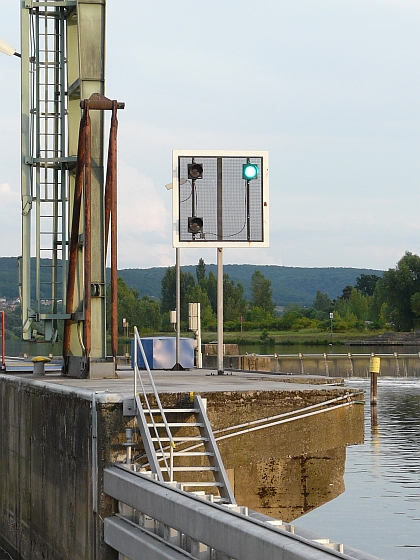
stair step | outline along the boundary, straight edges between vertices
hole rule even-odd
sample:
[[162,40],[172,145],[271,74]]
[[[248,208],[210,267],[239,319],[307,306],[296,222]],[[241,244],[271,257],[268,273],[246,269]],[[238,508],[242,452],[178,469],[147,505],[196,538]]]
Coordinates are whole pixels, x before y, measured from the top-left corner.
[[[181,423],[175,423],[169,422],[166,424],[170,427],[203,427],[203,425],[204,424],[196,422],[186,423],[179,422]],[[148,428],[156,427],[161,428],[166,427],[165,423],[159,422],[155,422],[154,424],[152,423],[147,423]]]
[[[199,396],[194,397],[194,404],[190,403],[190,408],[155,408],[147,409],[140,396],[136,394],[135,399],[136,406],[141,407],[137,412],[137,418],[147,460],[143,464],[143,468],[152,468],[161,473],[165,481],[169,478],[188,478],[187,482],[178,481],[179,487],[186,491],[201,490],[213,496],[212,500],[218,503],[235,502],[234,497],[230,487],[220,454],[213,440],[211,425],[206,414],[205,403]],[[170,459],[173,474],[168,472],[168,463]],[[206,461],[193,461],[205,457]],[[172,436],[172,432],[176,432],[177,436]],[[202,462],[206,466],[197,466]],[[204,477],[213,480],[203,480]],[[191,457],[190,462],[186,457]]]
[[[172,437],[172,441],[177,442],[175,441],[182,442],[196,442],[194,443],[208,441],[208,438],[203,438],[199,436],[174,436],[176,437]],[[158,441],[165,442],[169,442],[171,441],[169,437],[160,437],[158,438],[151,438],[151,441],[155,442]]]
[[[184,451],[186,452],[180,451],[175,451],[172,453],[173,457],[204,457],[202,456],[213,457],[215,453],[209,452],[194,452]],[[162,452],[156,450],[156,454],[158,457],[162,457],[163,455],[166,457],[170,457],[171,454],[169,452],[165,452],[162,456]]]
[[[172,409],[163,409],[164,414],[169,413],[188,413],[190,414],[199,412],[198,409],[190,408],[176,408]],[[146,415],[150,412],[153,414],[157,414],[161,413],[161,409],[150,409],[150,411],[146,409],[144,411]]]
[[202,482],[195,481],[191,482],[186,482],[182,481],[182,482],[177,481],[184,487],[213,487],[211,486],[218,487],[222,487],[224,483],[214,481]]
[[186,472],[191,472],[210,471],[218,471],[218,467],[208,466],[195,467],[193,466],[177,467],[173,466],[173,471],[181,472],[185,471]]

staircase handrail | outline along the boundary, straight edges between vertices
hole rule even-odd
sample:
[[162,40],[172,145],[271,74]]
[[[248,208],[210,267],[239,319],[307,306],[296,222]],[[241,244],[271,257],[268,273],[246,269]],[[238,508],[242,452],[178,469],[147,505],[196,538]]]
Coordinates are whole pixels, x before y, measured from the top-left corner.
[[[169,477],[171,483],[173,480],[173,450],[175,446],[170,428],[166,418],[166,415],[162,406],[157,389],[155,384],[138,330],[134,325],[134,398],[135,406],[140,406],[141,402],[138,398],[138,381],[140,382],[142,393],[153,428],[165,466],[166,471]],[[138,367],[137,352],[137,348],[140,348],[141,353],[156,402],[160,417],[161,416],[170,445],[170,463],[167,462],[162,444],[147,395],[143,381],[140,368]]]

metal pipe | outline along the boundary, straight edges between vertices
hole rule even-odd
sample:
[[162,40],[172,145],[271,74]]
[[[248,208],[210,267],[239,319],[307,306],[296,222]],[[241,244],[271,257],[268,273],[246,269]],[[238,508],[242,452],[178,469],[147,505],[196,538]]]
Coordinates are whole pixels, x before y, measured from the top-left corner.
[[[349,400],[343,403],[339,402],[356,395],[349,394],[338,397],[299,409],[273,416],[260,419],[246,423],[228,427],[213,432],[216,441],[238,436],[252,431],[256,431],[270,427],[315,415],[320,413],[329,411],[353,404],[364,404],[360,401]],[[186,447],[183,451],[190,451],[198,448],[203,445],[200,443]],[[227,431],[231,432],[224,435],[216,435]],[[328,405],[338,402],[339,404],[332,406]],[[312,410],[324,406],[321,410]],[[244,430],[238,430],[241,428],[248,428]],[[362,391],[361,395],[364,396]]]
[[108,247],[109,229],[111,218],[112,196],[112,171],[113,173],[112,164],[112,124],[113,116],[112,114],[111,122],[111,126],[109,139],[108,156],[106,176],[105,187],[104,199],[105,207],[105,228],[104,232],[105,238],[105,253],[107,256]]
[[111,223],[111,277],[110,281],[111,287],[111,348],[113,357],[116,358],[118,345],[118,322],[117,299],[117,213],[116,174],[116,166],[117,160],[116,156],[117,142],[117,130],[118,126],[117,115],[117,102],[112,100],[112,112],[109,142],[107,168],[105,190],[105,254],[108,250],[108,244],[110,225]]
[[117,131],[118,127],[117,114],[117,101],[112,101],[112,113],[109,146],[110,154],[109,152],[110,177],[111,183],[110,187],[111,193],[111,205],[110,209],[111,219],[111,339],[112,355],[116,360],[118,348],[118,281],[117,258]]
[[266,424],[262,426],[256,426],[236,432],[217,437],[215,441],[226,439],[265,428],[271,427],[290,422],[296,420],[305,418],[344,407],[354,404],[352,401],[350,401],[319,410],[317,410],[303,414],[290,418],[279,420]]
[[86,355],[89,358],[91,347],[91,123],[88,104],[86,104],[85,114],[86,116],[86,133],[85,137],[86,141],[85,150],[85,180],[84,203],[84,233],[85,237],[84,242],[84,334],[84,343]]
[[224,353],[223,348],[223,249],[218,247],[217,252],[217,345],[218,367],[218,375],[224,375],[223,357]]
[[1,368],[3,371],[6,370],[5,361],[5,312],[1,310],[2,318],[1,322],[2,328],[2,357]]
[[[87,108],[90,110],[112,110],[114,101],[110,99],[99,93],[93,93],[89,99],[85,99],[80,102],[80,106],[83,110]],[[125,109],[125,103],[116,101],[117,109]]]
[[181,303],[180,280],[180,248],[176,248],[176,361],[175,368],[180,368],[180,334],[181,312]]
[[[262,418],[241,424],[228,427],[213,431],[215,435],[225,432],[260,424],[265,424],[260,428],[263,428],[270,422],[291,416],[295,418],[299,418],[308,411],[322,407],[328,407],[332,404],[348,399],[356,395],[354,394],[348,394],[330,399],[305,407],[269,417]],[[346,401],[350,403],[354,401]],[[331,410],[329,408],[324,410]],[[363,395],[363,392],[359,394]]]
[[92,509],[95,514],[98,510],[98,444],[97,440],[98,436],[98,423],[96,401],[96,394],[94,391],[92,395],[91,422],[92,420],[92,439],[91,443],[92,459]]
[[250,220],[250,182],[248,179],[246,182],[246,211],[247,237],[247,241],[251,241]]
[[219,241],[223,241],[223,173],[222,158],[218,156],[217,161],[217,238]]
[[133,431],[133,429],[131,428],[126,428],[125,433],[126,431],[126,443],[125,441],[126,448],[126,463],[129,468],[130,468],[132,456]]
[[22,55],[21,64],[21,176],[22,242],[21,273],[21,298],[22,320],[22,335],[24,340],[30,340],[32,336],[31,317],[31,239],[32,182],[32,166],[28,164],[32,155],[31,148],[31,125],[30,86],[29,82],[31,53],[30,38],[30,11],[22,6],[21,13],[21,51]]
[[[41,153],[44,152],[44,157],[48,157],[45,145],[46,136],[42,134],[41,129],[40,92],[41,94],[40,65],[40,36],[43,32],[40,28],[40,18],[36,16],[35,20],[34,71],[36,84],[34,89],[35,97],[32,102],[32,109],[34,113],[36,135],[35,136],[35,148],[34,153],[35,157],[41,157]],[[40,184],[41,182],[41,165],[35,165],[35,223],[35,252],[36,256],[35,263],[35,298],[37,311],[40,312],[41,287],[40,282],[40,263],[41,253],[40,248],[41,244],[40,233],[40,216],[41,194]]]
[[136,334],[137,328],[138,327],[134,326],[133,337],[133,343],[134,345],[133,352],[134,366],[133,364],[134,382],[134,399],[136,399],[137,393],[137,389],[138,367],[138,362],[137,345]]
[[[62,301],[61,312],[63,312],[66,299],[67,281],[67,266],[68,250],[66,240],[68,240],[68,214],[67,191],[67,175],[62,168],[60,177],[61,183],[61,207],[62,211],[61,226],[62,255],[61,270]],[[61,84],[61,101],[60,106],[61,138],[60,153],[61,157],[65,156],[67,143],[67,133],[66,133],[68,121],[66,121],[67,115],[67,109],[65,101],[66,97],[66,66],[62,60],[60,67],[59,83]],[[61,12],[60,52],[64,58],[67,40],[66,39],[67,17],[65,15],[64,7]]]

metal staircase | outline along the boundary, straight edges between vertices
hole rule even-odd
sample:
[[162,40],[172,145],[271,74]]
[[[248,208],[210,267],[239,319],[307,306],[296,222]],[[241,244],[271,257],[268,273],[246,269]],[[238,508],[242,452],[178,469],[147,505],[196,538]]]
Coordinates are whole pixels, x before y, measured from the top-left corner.
[[[220,453],[218,449],[206,411],[205,402],[198,394],[194,396],[193,405],[186,408],[163,408],[155,385],[137,329],[135,327],[134,353],[135,401],[136,415],[145,453],[137,462],[137,467],[140,472],[148,472],[161,482],[176,483],[180,489],[205,495],[212,501],[223,503],[236,504],[235,500]],[[146,368],[147,376],[144,380],[145,372],[139,369],[137,357],[139,348]],[[137,390],[140,385],[141,391]]]
[[[307,531],[236,504],[205,409],[205,400],[198,395],[179,408],[163,408],[136,328],[135,328],[134,351],[135,393],[134,402],[127,399],[124,404],[125,415],[136,415],[145,453],[131,462],[132,428],[126,428],[127,464],[118,464],[104,470],[104,492],[118,501],[118,513],[104,519],[104,542],[120,553],[119,557],[134,560],[156,559],[222,560],[271,560],[275,558],[302,560],[313,558],[329,560],[333,558],[375,560],[380,559]],[[285,420],[287,414],[258,420],[255,424],[274,425]],[[139,370],[137,356],[141,352],[146,372]],[[235,429],[237,434],[227,433],[222,438],[243,433],[237,430],[246,426],[241,424],[228,429]],[[247,431],[262,428],[252,423],[247,423]],[[305,415],[319,413],[305,409]]]

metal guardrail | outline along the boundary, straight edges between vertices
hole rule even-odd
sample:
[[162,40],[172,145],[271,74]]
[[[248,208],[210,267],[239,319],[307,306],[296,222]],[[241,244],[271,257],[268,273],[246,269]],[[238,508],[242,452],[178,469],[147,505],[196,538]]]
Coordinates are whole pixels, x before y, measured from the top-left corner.
[[[141,339],[138,332],[137,327],[134,327],[134,401],[138,412],[142,418],[142,424],[145,428],[149,437],[144,439],[146,450],[151,455],[155,455],[155,449],[146,425],[143,405],[138,393],[138,385],[140,384],[142,393],[142,397],[146,407],[146,411],[149,416],[162,458],[164,463],[164,467],[169,478],[169,481],[173,482],[173,450],[175,446],[170,428],[155,385]],[[152,408],[146,391],[142,376],[142,371],[138,366],[138,349],[139,347],[146,369],[149,382],[152,388],[154,399],[155,397],[158,412]],[[158,430],[157,423],[155,420],[155,415],[161,416],[165,428],[166,434],[169,440],[169,465],[166,457]],[[159,464],[149,456],[150,464]],[[147,446],[147,440],[149,440],[149,444]]]
[[201,560],[270,560],[278,559],[289,560],[331,560],[335,558],[350,560],[379,560],[374,556],[345,546],[296,527],[270,518],[236,505],[220,505],[212,502],[209,496],[198,496],[168,484],[129,470],[120,465],[104,470],[104,491],[122,504],[122,514],[104,519],[104,538],[106,543],[132,560],[196,559]]
[[[175,413],[177,409],[163,409],[138,330],[134,326],[134,391],[135,413],[137,417],[139,429],[149,464],[142,466],[149,468],[157,477],[160,482],[166,481],[170,483],[174,482],[174,472],[181,471],[192,474],[188,480],[183,479],[183,486],[187,488],[206,487],[216,487],[222,501],[236,503],[207,415],[204,402],[198,394],[194,396],[194,408],[184,409],[189,416],[192,412],[196,417],[197,422],[168,422],[167,413]],[[152,393],[156,402],[156,408],[152,408],[150,404],[150,390],[148,385],[149,394],[147,393],[141,370],[138,366],[138,348],[142,355]],[[171,427],[176,428],[193,428],[199,435],[186,434],[173,437],[171,431]],[[207,459],[210,465],[190,464],[183,462],[184,458],[193,456]],[[198,442],[199,447],[204,447],[204,451],[189,453],[185,446],[190,442]],[[205,480],[193,475],[202,472],[213,473],[214,481]],[[175,442],[182,446],[175,451]],[[138,388],[141,387],[141,398]],[[177,465],[173,465],[176,458]]]

